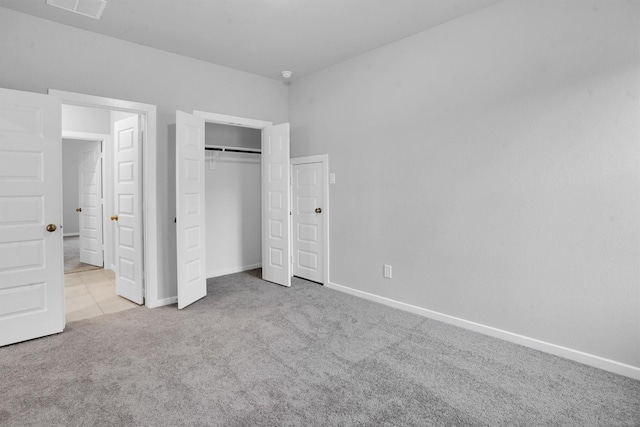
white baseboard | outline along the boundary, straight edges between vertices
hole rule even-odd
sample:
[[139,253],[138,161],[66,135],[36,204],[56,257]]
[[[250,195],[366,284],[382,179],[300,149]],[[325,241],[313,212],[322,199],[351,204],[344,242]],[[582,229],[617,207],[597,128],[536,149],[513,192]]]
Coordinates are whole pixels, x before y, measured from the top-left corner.
[[63,233],[63,237],[68,237],[79,236],[79,232],[75,232],[77,233]]
[[457,326],[507,341],[551,354],[635,379],[640,380],[640,368],[580,351],[557,345],[474,322],[437,312],[391,299],[329,282],[326,287],[399,309],[432,319]]
[[261,262],[256,264],[252,264],[243,266],[229,267],[221,269],[214,270],[207,273],[207,278],[212,278],[241,272],[251,270],[262,267]]
[[145,304],[147,308],[156,308],[162,306],[174,304],[178,303],[177,302],[177,296],[172,296],[174,297],[162,298],[164,299],[159,299],[152,301],[147,300]]

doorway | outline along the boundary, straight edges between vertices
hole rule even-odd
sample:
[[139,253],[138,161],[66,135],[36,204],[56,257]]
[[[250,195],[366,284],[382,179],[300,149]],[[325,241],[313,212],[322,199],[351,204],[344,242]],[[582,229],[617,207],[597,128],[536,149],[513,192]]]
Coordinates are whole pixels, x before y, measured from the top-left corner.
[[205,203],[205,122],[226,124],[261,129],[261,188],[262,278],[267,281],[291,287],[290,240],[290,188],[289,123],[274,125],[268,122],[196,111],[192,114],[176,111],[176,207],[177,279],[178,310],[186,307],[206,295],[206,245],[201,236],[205,235],[206,224]]
[[[138,155],[131,156],[140,149],[131,136],[140,132],[130,132],[123,138],[119,130],[125,129],[125,134],[132,127],[137,127],[140,121],[138,114],[91,107],[62,105],[63,157],[63,220],[65,255],[65,311],[68,322],[132,308],[143,302],[140,285],[139,295],[131,291],[131,282],[135,282],[135,270],[127,271],[127,250],[132,246],[130,242],[122,242],[122,229],[128,226],[131,231],[135,225],[127,224],[121,226],[117,221],[119,215],[124,223],[131,216],[136,217],[132,204],[118,203],[136,197],[135,205],[139,205],[140,194],[134,194],[141,180],[133,171],[141,169]],[[141,241],[142,227],[137,225],[137,232]],[[121,165],[124,152],[125,166]],[[127,188],[123,192],[123,179]],[[138,282],[143,282],[139,273]],[[142,247],[139,242],[135,247]]]
[[261,267],[261,220],[260,216],[261,186],[261,130],[213,123],[205,123],[205,163],[206,259],[206,277],[211,278]]
[[[136,207],[140,214],[139,218],[142,223],[141,244],[136,252],[140,255],[141,261],[138,266],[141,278],[138,283],[140,294],[144,299],[144,304],[149,308],[157,307],[175,302],[176,297],[162,295],[161,290],[165,282],[159,275],[160,266],[158,262],[159,247],[158,242],[158,212],[156,208],[157,194],[156,173],[157,169],[156,158],[156,106],[142,103],[64,91],[49,89],[48,94],[60,99],[63,105],[85,107],[110,110],[122,113],[139,115],[139,124],[141,152],[139,159],[141,179],[140,201]],[[109,237],[109,233],[105,233],[105,244]],[[109,262],[105,257],[105,261],[109,266]]]

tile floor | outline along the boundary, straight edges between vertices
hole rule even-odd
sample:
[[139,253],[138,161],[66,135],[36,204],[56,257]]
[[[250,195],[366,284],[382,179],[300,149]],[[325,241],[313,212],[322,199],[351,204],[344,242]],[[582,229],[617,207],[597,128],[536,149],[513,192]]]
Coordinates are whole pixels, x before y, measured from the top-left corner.
[[103,269],[94,270],[75,273],[66,274],[64,278],[65,282],[66,317],[66,321],[70,322],[103,315],[103,314],[117,312],[137,307],[139,306],[134,303],[115,294],[115,276],[113,270]]

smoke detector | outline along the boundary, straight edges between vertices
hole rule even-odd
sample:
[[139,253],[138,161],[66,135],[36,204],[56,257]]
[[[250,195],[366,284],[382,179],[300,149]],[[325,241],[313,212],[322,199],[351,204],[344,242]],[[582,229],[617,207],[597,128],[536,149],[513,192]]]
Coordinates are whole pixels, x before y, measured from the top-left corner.
[[100,19],[107,2],[106,0],[47,0],[48,5],[56,7],[78,14],[96,19]]
[[293,72],[291,71],[282,71],[281,73],[283,78],[288,79],[292,77]]

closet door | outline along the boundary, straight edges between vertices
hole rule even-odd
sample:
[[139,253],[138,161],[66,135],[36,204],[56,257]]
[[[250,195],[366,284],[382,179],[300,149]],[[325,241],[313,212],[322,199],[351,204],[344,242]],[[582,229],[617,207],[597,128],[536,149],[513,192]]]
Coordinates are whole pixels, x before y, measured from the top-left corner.
[[265,127],[262,132],[262,279],[286,286],[291,286],[292,267],[291,262],[290,220],[290,191],[291,193],[289,168],[290,156],[290,138],[289,123]]
[[181,309],[206,296],[206,290],[205,199],[204,141],[205,124],[204,119],[177,110],[176,115],[176,222],[177,244],[178,308]]

